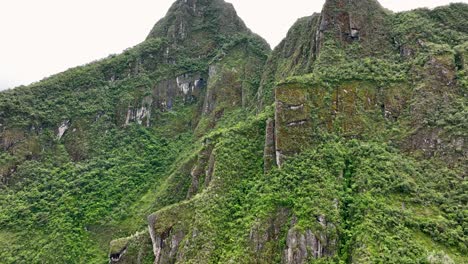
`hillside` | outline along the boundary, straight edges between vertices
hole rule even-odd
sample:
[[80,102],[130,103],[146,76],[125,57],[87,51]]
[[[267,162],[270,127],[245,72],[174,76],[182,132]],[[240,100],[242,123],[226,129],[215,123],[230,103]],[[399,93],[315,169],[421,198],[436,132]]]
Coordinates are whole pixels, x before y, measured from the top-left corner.
[[468,263],[468,186],[466,182],[468,151],[465,143],[468,139],[468,47],[468,4],[453,4],[431,10],[421,9],[393,14],[374,0],[327,0],[321,13],[299,19],[273,52],[263,39],[249,30],[231,5],[221,0],[177,0],[164,18],[157,23],[144,42],[117,55],[60,73],[33,84],[0,93],[0,263],[9,263],[320,263]]

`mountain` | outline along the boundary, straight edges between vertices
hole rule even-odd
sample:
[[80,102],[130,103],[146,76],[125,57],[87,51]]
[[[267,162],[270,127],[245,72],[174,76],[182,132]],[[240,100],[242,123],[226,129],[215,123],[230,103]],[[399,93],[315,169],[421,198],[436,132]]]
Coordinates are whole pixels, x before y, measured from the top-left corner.
[[468,4],[459,4],[392,14],[374,0],[327,0],[321,13],[299,19],[273,52],[263,39],[249,30],[231,5],[221,0],[178,0],[154,27],[144,42],[117,55],[63,72],[26,87],[0,92],[0,258],[2,263],[331,263],[464,263],[468,262],[466,177],[468,152],[465,144],[468,136],[467,80],[468,34],[465,21],[468,16]]

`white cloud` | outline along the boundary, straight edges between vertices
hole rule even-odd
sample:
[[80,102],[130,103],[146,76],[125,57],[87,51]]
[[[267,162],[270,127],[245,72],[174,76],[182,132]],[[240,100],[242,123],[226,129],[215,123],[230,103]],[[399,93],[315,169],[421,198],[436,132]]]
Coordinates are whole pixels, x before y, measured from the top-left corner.
[[[156,21],[163,17],[174,0],[40,0],[0,0],[0,90],[5,88],[33,82],[55,73],[119,52],[143,41]],[[227,0],[235,5],[238,13],[252,30],[267,39],[273,47],[285,36],[288,29],[299,18],[321,10],[324,0],[293,0],[283,1],[261,0]],[[400,0],[381,0],[382,5],[392,10],[399,11],[422,7],[434,7],[452,2],[448,0],[420,0],[416,1]]]

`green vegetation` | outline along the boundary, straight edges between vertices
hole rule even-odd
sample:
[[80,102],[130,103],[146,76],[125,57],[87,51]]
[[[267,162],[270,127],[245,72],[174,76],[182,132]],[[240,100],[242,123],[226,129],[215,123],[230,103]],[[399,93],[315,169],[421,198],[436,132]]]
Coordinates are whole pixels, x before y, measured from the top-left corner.
[[[319,15],[303,18],[295,24],[284,41],[271,53],[266,42],[246,28],[231,5],[219,0],[178,1],[173,6],[166,17],[157,23],[145,42],[120,54],[57,74],[32,85],[0,93],[0,263],[103,263],[109,261],[109,255],[119,259],[119,263],[153,263],[156,257],[163,263],[407,263],[442,264],[468,262],[466,157],[466,142],[468,127],[467,89],[468,33],[464,26],[468,11],[468,4],[455,4],[430,10],[422,9],[394,14],[380,8],[374,0],[357,1],[354,7],[339,0],[329,0],[322,14],[330,27],[324,27]],[[275,153],[282,167],[264,169],[265,153]],[[273,131],[267,130],[266,121],[275,122]],[[359,13],[368,4],[376,8]]]
[[[2,206],[0,222],[3,229],[20,237],[30,237],[30,239],[21,239],[15,244],[16,250],[7,252],[1,257],[8,262],[73,262],[77,259],[90,259],[98,253],[103,257],[102,253],[94,251],[98,248],[106,252],[107,245],[92,244],[92,236],[102,228],[117,230],[122,234],[133,232],[134,226],[119,226],[120,222],[131,216],[128,208],[138,200],[145,192],[157,190],[166,177],[171,165],[184,147],[190,145],[190,136],[182,136],[176,140],[169,141],[141,127],[132,126],[123,131],[108,131],[108,146],[101,146],[105,155],[83,162],[73,163],[62,145],[57,146],[52,159],[25,162],[18,169],[15,175],[18,182],[3,189],[0,197]],[[136,228],[143,228],[144,218],[138,220]],[[183,188],[178,190],[183,192]]]

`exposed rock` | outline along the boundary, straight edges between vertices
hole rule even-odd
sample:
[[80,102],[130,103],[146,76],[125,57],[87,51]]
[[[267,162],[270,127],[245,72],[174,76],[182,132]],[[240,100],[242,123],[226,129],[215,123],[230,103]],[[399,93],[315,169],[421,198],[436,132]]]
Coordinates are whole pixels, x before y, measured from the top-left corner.
[[[314,84],[308,85],[291,82],[280,84],[275,90],[276,103],[275,108],[275,141],[277,165],[281,167],[282,164],[287,157],[300,153],[302,149],[313,146],[318,143],[315,137],[318,131],[326,131],[340,134],[345,137],[351,138],[360,137],[366,133],[377,133],[378,129],[385,129],[384,122],[396,122],[404,114],[408,107],[413,93],[409,87],[402,87],[402,84],[398,84],[381,87],[369,82],[348,82],[337,85],[331,89]],[[374,123],[380,122],[381,126],[369,126],[369,119]]]
[[333,37],[334,39],[346,44],[355,41],[359,41],[365,48],[365,53],[375,55],[380,53],[384,50],[391,49],[391,40],[388,33],[389,29],[388,23],[386,19],[388,15],[380,4],[375,0],[356,0],[352,1],[344,0],[327,0],[323,8],[321,15],[321,21],[318,29],[316,50],[319,52],[324,42],[327,37]]
[[290,122],[287,124],[288,127],[299,126],[305,125],[307,122],[307,120],[300,120],[296,121]]
[[168,263],[173,263],[178,251],[179,245],[185,236],[185,235],[182,231],[172,232],[172,228],[170,228],[161,234],[155,234],[152,236],[153,244],[153,248],[155,256],[155,261],[153,262],[159,264]]
[[182,257],[179,253],[179,248],[188,233],[188,227],[191,220],[191,209],[189,203],[180,203],[178,205],[164,209],[153,214],[148,217],[149,231],[152,243],[153,251],[155,258],[154,264],[159,264],[174,263]]
[[212,179],[215,172],[215,168],[216,162],[215,154],[212,150],[208,163],[208,166],[206,171],[205,180],[205,188],[208,188],[210,184]]
[[275,121],[269,118],[266,122],[265,140],[264,153],[264,172],[266,173],[273,167],[276,162],[276,158],[275,139]]
[[401,46],[400,47],[400,53],[401,57],[405,58],[409,58],[413,56],[415,53],[416,52],[412,48],[407,45],[403,45]]
[[322,230],[313,232],[312,230],[308,229],[303,233],[293,227],[288,231],[286,242],[286,249],[285,249],[282,262],[288,264],[301,264],[308,263],[312,259],[316,259],[333,256],[337,250],[336,245],[336,239],[328,236],[328,233],[336,232],[334,225],[327,223],[324,216],[319,216],[317,220]]
[[299,153],[303,147],[308,146],[311,142],[311,137],[310,139],[312,128],[310,118],[311,109],[308,91],[303,87],[291,85],[286,85],[275,88],[275,123],[274,121],[275,133],[274,138],[275,140],[276,164],[281,167],[286,157]]
[[[213,113],[221,113],[227,109],[246,107],[251,104],[254,103],[256,94],[256,87],[252,87],[248,82],[244,81],[250,78],[254,74],[256,74],[259,65],[263,65],[264,62],[260,57],[249,56],[250,50],[246,49],[241,50],[244,61],[239,64],[237,62],[233,61],[238,54],[234,50],[232,53],[228,53],[220,62],[210,66],[208,86],[203,109],[205,115],[209,115]],[[238,65],[233,65],[235,63]]]
[[173,110],[173,109],[177,103],[190,104],[197,102],[206,86],[205,77],[199,73],[187,73],[182,75],[181,75],[174,78],[161,81],[153,88],[152,96],[147,96],[142,99],[140,103],[128,107],[125,123],[126,126],[133,122],[140,124],[143,124],[148,127],[152,124],[150,122],[153,111],[158,110],[164,112]]
[[[216,97],[216,90],[214,89],[209,89],[206,94],[204,102],[203,111],[204,114],[209,114],[215,109]],[[220,69],[219,70],[220,65],[210,65],[209,70],[209,86],[213,86],[212,82],[213,83],[215,83],[217,78],[219,79],[218,73]]]
[[266,63],[258,93],[259,104],[257,108],[261,109],[272,104],[274,100],[274,91],[275,83],[291,76],[306,74],[313,71],[314,64],[318,55],[316,50],[317,44],[317,34],[320,21],[320,14],[317,13],[310,16],[298,19],[288,32],[286,37],[274,50]]
[[255,263],[273,263],[276,257],[278,251],[282,251],[277,242],[285,235],[290,214],[290,210],[285,208],[280,208],[270,217],[264,221],[257,224],[251,229],[249,237],[252,250],[255,255]]
[[110,264],[142,264],[144,260],[144,256],[151,252],[151,240],[147,231],[139,232],[129,237],[114,240],[110,242],[109,261]]
[[464,145],[467,137],[465,133],[457,135],[452,133],[446,134],[444,127],[433,125],[428,127],[427,122],[431,122],[435,116],[447,116],[445,108],[456,103],[456,98],[464,95],[462,90],[457,87],[457,69],[455,55],[450,51],[438,51],[438,54],[429,58],[423,68],[416,68],[418,78],[421,78],[421,85],[415,90],[411,106],[411,121],[415,130],[410,137],[403,143],[402,148],[412,152],[417,151],[421,151],[426,158],[429,157],[438,156],[451,164],[457,161],[468,157],[468,152]]
[[63,122],[62,123],[58,128],[57,135],[57,139],[59,139],[60,140],[65,133],[67,131],[71,124],[70,120],[67,120]]
[[202,91],[206,86],[206,77],[199,73],[187,73],[182,75],[178,76],[174,79],[163,80],[157,84],[153,91],[153,97],[156,107],[161,111],[169,111],[173,109],[174,105],[178,99],[182,99],[183,103],[188,104],[192,103],[196,101],[201,97]]
[[257,85],[249,81],[258,79],[267,57],[259,47],[264,45],[255,39],[247,38],[241,38],[232,44],[233,46],[228,49],[221,51],[213,62],[209,67],[209,79],[203,106],[202,117],[204,120],[196,131],[205,131],[216,126],[217,122],[223,117],[225,113],[235,109],[254,107],[257,105],[257,93],[258,89]]
[[301,104],[296,106],[294,105],[289,106],[289,109],[294,110],[294,111],[302,109],[304,106],[304,104]]
[[[207,183],[207,179],[211,180],[212,175],[214,168],[213,145],[209,144],[209,142],[205,142],[205,145],[198,155],[198,158],[196,163],[192,169],[191,174],[192,182],[187,194],[187,198],[191,198],[193,196],[198,193],[201,186],[206,186],[210,183]],[[201,178],[205,175],[205,179]],[[205,183],[202,182],[204,179]]]
[[186,74],[179,76],[176,78],[177,86],[178,86],[180,91],[186,96],[190,93],[194,96],[195,96],[199,95],[200,91],[200,90],[204,85],[204,79],[198,76],[193,76],[190,74]]
[[360,38],[359,30],[355,28],[351,28],[351,31],[350,36],[352,40],[359,40]]
[[140,125],[144,123],[145,126],[149,127],[150,125],[151,113],[151,109],[153,101],[153,98],[150,96],[144,97],[141,103],[141,106],[137,107],[129,107],[127,113],[125,122],[125,126],[129,126],[130,122],[135,122],[139,124]]
[[[232,4],[219,0],[178,0],[173,4],[164,18],[158,21],[148,36],[148,39],[159,38],[166,38],[170,44],[170,49],[175,51],[183,47],[190,47],[187,51],[190,55],[197,56],[205,56],[211,53],[213,47],[217,47],[220,43],[214,38],[207,37],[207,33],[222,35],[228,35],[236,33],[251,33],[237,14]],[[202,26],[208,23],[214,29],[210,30],[199,30]]]
[[111,242],[110,249],[111,247],[109,255],[110,263],[119,263],[125,253],[126,253],[128,245],[128,240],[126,239],[123,239],[119,240],[115,240]]

